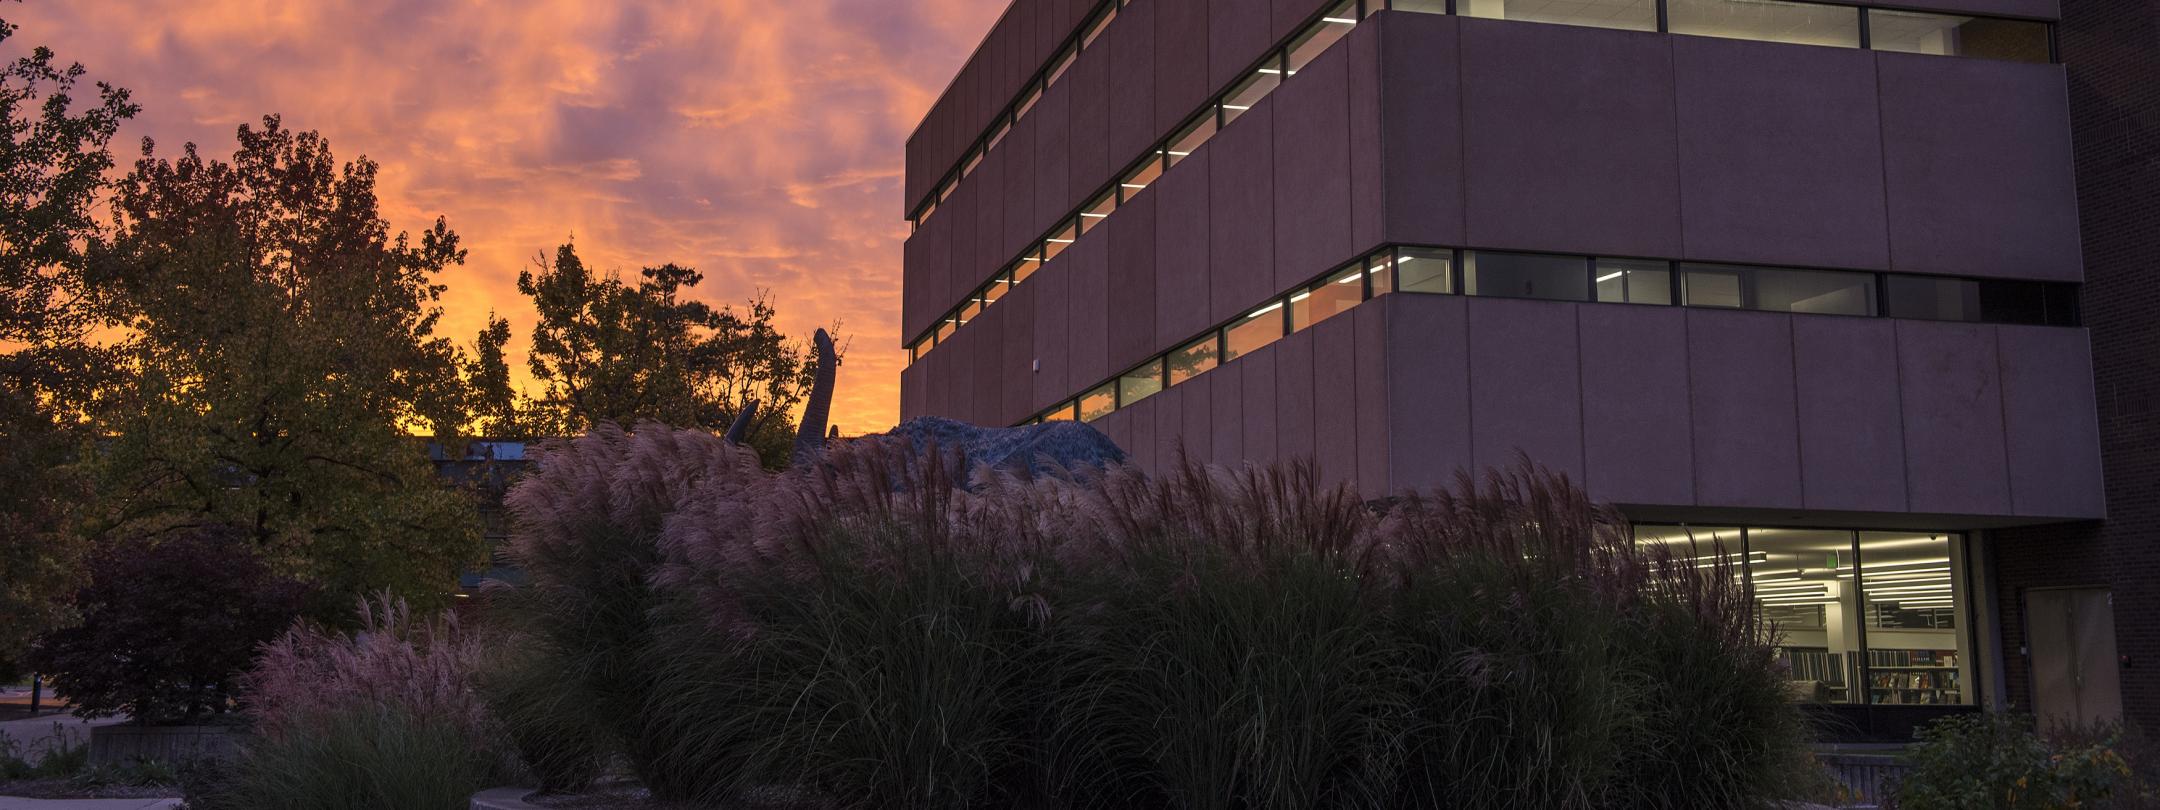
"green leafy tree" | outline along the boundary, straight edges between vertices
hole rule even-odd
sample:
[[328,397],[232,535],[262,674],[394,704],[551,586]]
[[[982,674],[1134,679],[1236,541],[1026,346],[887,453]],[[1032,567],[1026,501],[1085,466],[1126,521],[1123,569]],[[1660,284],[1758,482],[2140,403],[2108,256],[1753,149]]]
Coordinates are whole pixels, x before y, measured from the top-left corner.
[[687,295],[703,278],[696,270],[672,264],[643,268],[635,281],[590,271],[568,243],[518,278],[518,290],[531,300],[538,316],[527,363],[542,392],[520,405],[511,402],[501,347],[509,336],[507,324],[495,320],[479,337],[476,363],[469,373],[478,389],[501,385],[481,398],[504,415],[496,424],[513,424],[540,435],[579,434],[608,421],[628,427],[644,420],[718,432],[726,429],[749,401],[759,406],[745,438],[770,465],[787,459],[794,429],[789,416],[806,396],[816,369],[805,348],[782,335],[772,322],[776,311],[767,297],[752,298],[743,308],[713,307]]
[[[111,362],[88,338],[100,321],[82,294],[82,246],[98,228],[92,207],[114,162],[109,147],[122,121],[139,112],[126,90],[102,83],[78,108],[78,86],[85,71],[81,64],[60,65],[49,48],[41,47],[0,67],[0,677],[6,677],[33,637],[66,621],[67,612],[60,598],[81,583],[83,545],[65,530],[70,506],[83,498],[84,482],[71,469],[82,412]],[[0,19],[0,43],[14,36],[18,28]]]
[[109,439],[95,456],[100,490],[107,498],[99,530],[137,536],[214,524],[240,527],[281,570],[315,582],[332,605],[386,587],[419,603],[437,602],[449,591],[457,571],[482,557],[477,519],[465,493],[446,489],[434,474],[414,433],[448,436],[469,420],[459,349],[433,331],[440,317],[438,272],[465,257],[456,235],[439,219],[415,241],[402,232],[393,236],[377,210],[376,165],[364,158],[340,166],[323,137],[286,129],[274,115],[259,129],[241,126],[232,163],[204,159],[191,143],[177,160],[160,159],[147,139],[133,171],[116,185],[114,232],[92,244],[91,280],[105,306],[129,331],[123,347],[132,378],[104,411]]

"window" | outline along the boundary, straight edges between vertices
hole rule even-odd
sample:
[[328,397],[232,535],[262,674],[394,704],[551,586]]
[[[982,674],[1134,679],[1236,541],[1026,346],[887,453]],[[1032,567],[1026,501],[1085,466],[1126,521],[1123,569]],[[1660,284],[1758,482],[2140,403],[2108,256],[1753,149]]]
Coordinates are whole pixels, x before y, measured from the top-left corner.
[[934,346],[934,340],[929,337],[925,337],[908,346],[909,362],[913,363]]
[[1078,224],[1079,232],[1084,234],[1109,216],[1117,208],[1117,195],[1115,189],[1105,192],[1089,204],[1079,215]]
[[1073,222],[1069,222],[1045,239],[1044,246],[1044,262],[1054,258],[1061,253],[1077,239],[1077,225]]
[[1392,291],[1395,260],[1392,252],[1384,250],[1366,258],[1363,262],[1369,280],[1368,285],[1372,296],[1376,297]]
[[1305,329],[1313,324],[1353,308],[1364,299],[1363,271],[1361,266],[1354,266],[1313,285],[1308,289],[1292,295],[1290,300],[1293,331]]
[[915,219],[915,226],[919,229],[928,219],[938,206],[934,197],[929,201],[927,201],[922,209]]
[[975,319],[981,312],[981,300],[974,296],[969,296],[957,311],[955,318],[956,327],[963,325]]
[[1283,336],[1282,304],[1278,301],[1262,307],[1246,315],[1224,329],[1224,363],[1232,360],[1272,343]]
[[950,338],[956,326],[955,321],[950,317],[941,320],[933,336],[934,343],[942,343]]
[[1039,267],[1043,260],[1038,252],[1031,252],[1016,262],[1010,271],[1015,284],[1021,283],[1031,276]]
[[1468,16],[1655,32],[1657,28],[1656,0],[1588,0],[1584,2],[1546,2],[1542,0],[1457,0],[1459,13]]
[[1974,280],[1894,275],[1887,278],[1885,308],[1891,317],[1955,321],[1981,321],[1980,283]]
[[1164,389],[1163,364],[1162,358],[1158,358],[1120,376],[1118,381],[1119,401],[1120,407],[1129,406]]
[[1160,154],[1153,155],[1129,173],[1119,182],[1119,192],[1121,200],[1129,200],[1159,177],[1163,170]]
[[[1392,278],[1388,286],[1391,290],[1428,293],[1451,293],[1455,291],[1453,276],[1454,256],[1452,251],[1441,249],[1403,248],[1394,254]],[[1377,275],[1374,284],[1375,295],[1379,295],[1383,287]]]
[[2034,63],[2050,62],[2049,36],[2046,23],[2028,21],[1980,18],[1954,15],[1870,9],[1867,13],[1870,47],[1877,50],[1952,56],[1961,56]]
[[1015,122],[1026,115],[1040,99],[1042,94],[1042,87],[1039,83],[1031,85],[1024,93],[1020,101],[1016,106],[1012,117]]
[[1864,635],[1867,658],[1867,702],[1874,704],[1958,705],[1971,703],[1968,627],[1959,619],[1968,598],[1964,592],[1962,542],[1953,542],[1953,535],[1904,532],[1860,532],[1858,538],[1857,590],[1864,598]]
[[1107,28],[1110,23],[1117,16],[1116,4],[1112,4],[1095,17],[1086,30],[1081,43],[1083,48],[1091,47]]
[[1076,417],[1076,401],[1067,401],[1046,412],[1041,418],[1042,422],[1066,421],[1073,421]]
[[1002,298],[1011,288],[1012,282],[1009,273],[1002,272],[987,284],[979,294],[986,306]]
[[1227,125],[1255,105],[1281,83],[1281,77],[1279,68],[1270,65],[1264,66],[1232,89],[1222,101],[1222,124]]
[[972,174],[982,161],[984,154],[980,149],[971,149],[964,160],[961,172],[962,177]]
[[1062,52],[1052,64],[1045,80],[1045,86],[1054,85],[1067,73],[1076,60],[1078,52],[1078,46],[1069,46]]
[[1322,18],[1295,39],[1288,48],[1288,70],[1291,75],[1309,64],[1321,53],[1348,34],[1357,23],[1355,1],[1339,4],[1325,13]]
[[1169,353],[1166,359],[1168,380],[1171,385],[1175,385],[1217,366],[1217,336],[1212,332],[1205,336]]
[[1109,414],[1116,409],[1116,382],[1109,382],[1102,385],[1082,395],[1078,401],[1078,418],[1082,421],[1091,422]]
[[1671,33],[1839,47],[1859,47],[1859,11],[1857,7],[1764,0],[1667,0],[1668,29]]
[[1215,112],[1212,108],[1191,122],[1171,139],[1167,152],[1167,164],[1173,167],[1184,158],[1191,155],[1217,132]]
[[938,190],[936,196],[937,202],[941,204],[947,201],[956,189],[958,180],[957,176],[948,176]]
[[985,150],[994,149],[1010,131],[1012,123],[1012,118],[1000,116],[986,142]]
[[1685,303],[1690,306],[1737,308],[1798,313],[1870,316],[1876,315],[1875,276],[1870,273],[1704,265],[1683,265]]
[[1966,620],[1964,544],[1960,535],[1923,532],[1881,532],[1750,527],[1746,529],[1636,526],[1637,545],[1669,548],[1674,556],[1695,561],[1698,567],[1738,563],[1767,632],[1776,634],[1779,655],[1790,675],[1789,693],[1794,700],[1819,703],[1923,705],[1971,705],[1972,644]]
[[1609,259],[1602,258],[1595,261],[1595,276],[1596,300],[1603,302],[1633,303],[1671,305],[1671,275],[1668,263],[1661,261]]
[[1445,14],[1449,13],[1447,0],[1391,0],[1388,7],[1392,10],[1437,14]]
[[1844,531],[1751,528],[1746,531],[1745,548],[1749,555],[1750,585],[1761,617],[1780,635],[1780,654],[1791,670],[1790,696],[1803,702],[1830,703],[1857,702],[1853,685],[1860,682],[1860,600],[1851,580],[1855,562],[1852,532]]
[[1590,300],[1590,280],[1588,263],[1584,258],[1541,254],[1506,253],[1483,251],[1464,251],[1465,293],[1471,295],[1581,301]]

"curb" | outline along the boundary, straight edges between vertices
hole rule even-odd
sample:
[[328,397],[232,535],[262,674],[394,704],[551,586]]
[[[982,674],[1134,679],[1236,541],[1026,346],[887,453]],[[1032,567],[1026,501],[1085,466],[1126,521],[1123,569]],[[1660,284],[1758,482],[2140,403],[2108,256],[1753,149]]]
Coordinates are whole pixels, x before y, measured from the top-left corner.
[[511,787],[504,787],[486,790],[474,795],[470,804],[471,810],[544,810],[539,806],[524,801],[524,797],[532,792],[531,788]]

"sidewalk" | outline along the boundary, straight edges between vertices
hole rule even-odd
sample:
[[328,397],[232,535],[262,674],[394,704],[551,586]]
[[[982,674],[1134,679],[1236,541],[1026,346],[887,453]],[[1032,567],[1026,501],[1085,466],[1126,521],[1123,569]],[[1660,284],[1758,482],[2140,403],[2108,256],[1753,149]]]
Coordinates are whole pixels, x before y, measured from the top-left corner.
[[88,799],[54,800],[29,799],[0,796],[0,810],[175,810],[181,806],[180,799]]

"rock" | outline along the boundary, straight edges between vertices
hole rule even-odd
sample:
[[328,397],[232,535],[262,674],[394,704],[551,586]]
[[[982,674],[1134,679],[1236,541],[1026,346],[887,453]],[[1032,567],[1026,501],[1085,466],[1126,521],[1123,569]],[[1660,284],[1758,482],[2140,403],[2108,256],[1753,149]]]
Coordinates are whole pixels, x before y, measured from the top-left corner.
[[969,470],[984,464],[999,469],[1016,470],[1024,468],[1037,475],[1063,470],[1084,471],[1126,461],[1126,454],[1102,432],[1087,424],[1075,421],[1062,421],[1008,428],[987,428],[940,417],[920,417],[899,424],[886,435],[912,443],[918,450],[935,447],[949,454],[957,448],[965,456]]

